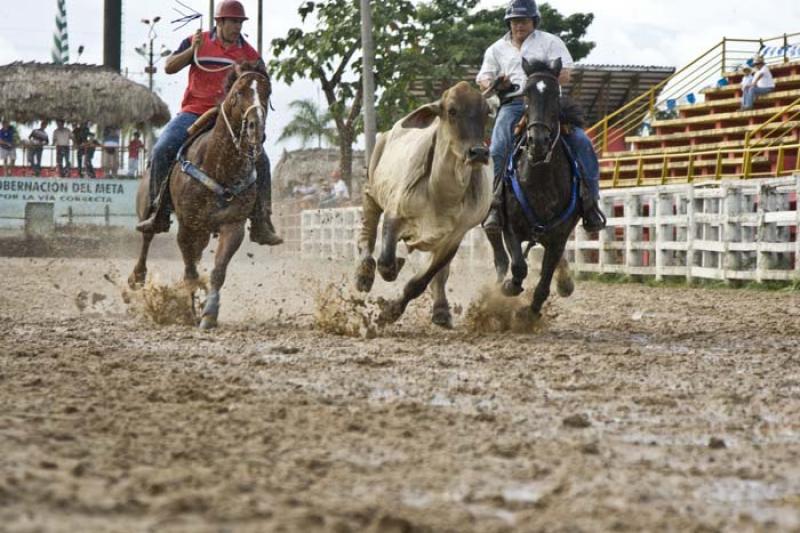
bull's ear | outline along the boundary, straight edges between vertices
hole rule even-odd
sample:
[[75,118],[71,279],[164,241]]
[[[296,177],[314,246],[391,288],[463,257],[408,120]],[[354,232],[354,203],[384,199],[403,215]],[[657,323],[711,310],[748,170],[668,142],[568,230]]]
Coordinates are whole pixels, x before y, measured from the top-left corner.
[[551,71],[553,72],[555,76],[559,77],[563,67],[562,59],[559,57],[552,61],[551,61],[549,66]]
[[407,129],[415,128],[422,129],[428,128],[436,119],[442,115],[442,105],[441,100],[425,105],[419,108],[406,117],[400,126]]
[[523,69],[526,75],[529,76],[533,73],[534,69],[531,63],[527,61],[527,59],[523,57],[522,59],[522,63]]

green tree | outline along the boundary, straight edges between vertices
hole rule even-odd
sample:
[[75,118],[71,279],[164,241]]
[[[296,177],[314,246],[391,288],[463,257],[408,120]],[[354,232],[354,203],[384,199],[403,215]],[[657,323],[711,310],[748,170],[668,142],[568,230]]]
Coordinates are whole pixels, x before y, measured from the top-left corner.
[[[303,22],[313,22],[315,29],[307,31],[300,28],[290,28],[286,37],[272,40],[274,58],[269,65],[277,79],[290,83],[301,78],[312,78],[320,83],[338,133],[340,156],[340,168],[343,179],[349,183],[352,175],[352,145],[363,127],[360,116],[362,102],[360,13],[358,0],[323,0],[302,3],[298,11]],[[372,3],[376,57],[376,83],[381,88],[396,75],[396,66],[401,52],[409,43],[409,37],[413,33],[407,30],[416,11],[411,0],[383,0]]]
[[[414,45],[406,48],[398,63],[405,75],[400,77],[394,85],[386,88],[379,106],[379,125],[385,129],[401,111],[410,111],[422,103],[436,98],[448,87],[465,77],[481,65],[486,49],[507,31],[504,21],[505,6],[474,11],[480,0],[429,0],[418,5],[417,10]],[[585,58],[596,44],[582,39],[595,16],[590,13],[577,13],[566,17],[548,4],[540,4],[542,17],[539,29],[555,34],[562,38],[576,61]]]
[[288,123],[277,140],[281,141],[295,137],[299,138],[304,149],[310,140],[316,139],[318,148],[322,148],[323,140],[332,145],[337,143],[336,129],[329,127],[332,119],[329,111],[322,112],[317,104],[312,99],[301,99],[290,102],[290,108],[296,111],[292,121]]

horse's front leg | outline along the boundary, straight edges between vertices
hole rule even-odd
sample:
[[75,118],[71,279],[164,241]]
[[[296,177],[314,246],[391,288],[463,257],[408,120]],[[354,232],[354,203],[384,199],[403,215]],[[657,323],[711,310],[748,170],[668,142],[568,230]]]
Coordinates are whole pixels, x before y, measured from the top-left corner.
[[401,317],[410,301],[420,296],[426,289],[431,281],[442,269],[448,265],[455,255],[458,249],[458,242],[455,245],[432,253],[427,268],[420,274],[415,275],[404,287],[402,296],[398,299],[386,302],[382,307],[379,322],[383,324],[396,322]]
[[511,266],[512,278],[504,282],[502,288],[502,293],[506,296],[510,297],[517,296],[523,292],[523,288],[522,284],[528,273],[528,269],[524,253],[522,249],[522,243],[519,237],[512,230],[507,228],[503,231],[506,244],[511,254]]
[[504,246],[502,232],[490,231],[485,231],[486,236],[492,248],[494,263],[496,274],[496,280],[498,284],[502,283],[504,280],[509,268],[509,259]]
[[219,235],[219,242],[216,253],[214,268],[211,273],[210,282],[210,289],[204,309],[200,327],[204,329],[210,329],[216,327],[220,303],[220,291],[224,283],[229,262],[242,243],[245,233],[245,225],[243,221],[237,223],[221,225]]
[[565,246],[563,243],[556,245],[550,245],[546,247],[542,262],[540,278],[535,290],[533,299],[530,310],[534,318],[538,318],[544,303],[550,295],[550,287],[554,273],[562,258]]
[[184,224],[180,222],[178,230],[177,240],[184,262],[184,281],[189,285],[195,284],[199,278],[199,274],[197,270],[197,263],[201,260],[202,252],[208,244],[210,239],[210,235],[207,230],[194,230],[190,229]]

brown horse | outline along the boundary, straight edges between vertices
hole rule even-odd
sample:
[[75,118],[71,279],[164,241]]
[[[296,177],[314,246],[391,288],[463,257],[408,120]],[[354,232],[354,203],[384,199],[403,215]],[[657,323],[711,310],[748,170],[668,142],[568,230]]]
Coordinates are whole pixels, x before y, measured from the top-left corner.
[[[225,280],[228,264],[243,241],[246,220],[256,201],[255,170],[256,160],[261,154],[271,84],[263,63],[240,64],[231,73],[226,84],[226,96],[219,109],[219,117],[211,130],[199,135],[186,151],[183,157],[195,167],[185,172],[181,164],[174,164],[169,176],[169,189],[179,226],[177,239],[185,264],[184,280],[191,285],[199,279],[197,264],[213,233],[220,234],[211,276],[209,293],[202,313],[201,328],[208,329],[216,327],[220,303],[220,290]],[[143,241],[139,259],[129,279],[129,284],[134,287],[143,285],[147,274],[146,259],[154,233],[143,233]],[[140,183],[137,199],[137,212],[140,220],[144,219],[150,212],[149,171]],[[197,177],[211,179],[204,184]]]

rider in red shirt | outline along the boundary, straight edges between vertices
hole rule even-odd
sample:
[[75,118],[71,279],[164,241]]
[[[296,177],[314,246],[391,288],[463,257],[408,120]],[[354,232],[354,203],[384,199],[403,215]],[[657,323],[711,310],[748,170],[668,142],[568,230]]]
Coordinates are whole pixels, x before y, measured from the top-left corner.
[[[262,60],[259,54],[241,36],[242,23],[247,19],[243,5],[238,0],[224,0],[218,6],[215,14],[216,26],[210,33],[199,30],[191,37],[184,40],[176,51],[168,59],[164,69],[167,74],[174,74],[189,66],[189,82],[182,101],[181,110],[167,125],[153,148],[150,163],[150,185],[151,199],[154,205],[162,182],[167,176],[180,148],[188,137],[188,128],[205,112],[221,103],[224,97],[224,85],[231,66],[246,61]],[[270,219],[271,213],[271,175],[266,154],[264,150],[256,162],[257,182],[257,200],[250,218],[250,239],[258,244],[277,245],[284,241],[276,234]],[[139,223],[137,230],[148,232],[162,232],[170,229],[169,211],[158,201],[159,206],[147,219]]]

